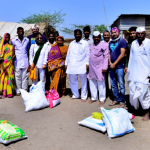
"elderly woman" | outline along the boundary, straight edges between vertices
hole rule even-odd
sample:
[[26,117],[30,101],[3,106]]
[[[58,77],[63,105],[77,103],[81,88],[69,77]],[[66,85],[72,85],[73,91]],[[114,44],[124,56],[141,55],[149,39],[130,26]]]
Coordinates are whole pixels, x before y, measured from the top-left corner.
[[1,65],[0,82],[0,94],[4,95],[2,96],[4,97],[0,97],[0,98],[11,97],[13,96],[14,88],[14,68],[13,63],[14,53],[14,49],[13,45],[9,44],[10,39],[10,35],[9,33],[5,33],[2,40],[0,44],[0,57]]
[[68,46],[64,45],[64,37],[62,36],[58,36],[56,39],[56,43],[54,44],[50,50],[48,58],[49,64],[48,63],[49,69],[49,70],[51,73],[52,81],[50,87],[50,89],[54,88],[54,89],[58,91],[58,92],[61,96],[65,96],[66,84],[66,73],[65,66],[64,66],[67,53],[68,49]]
[[45,69],[47,64],[48,50],[48,49],[43,48],[43,47],[45,43],[46,42],[42,40],[42,34],[40,33],[38,33],[36,37],[36,43],[31,45],[30,50],[30,60],[29,58],[30,66],[31,66],[29,76],[32,81],[34,82],[32,83],[36,85],[38,81],[38,74],[39,76],[40,81],[42,81],[45,86]]

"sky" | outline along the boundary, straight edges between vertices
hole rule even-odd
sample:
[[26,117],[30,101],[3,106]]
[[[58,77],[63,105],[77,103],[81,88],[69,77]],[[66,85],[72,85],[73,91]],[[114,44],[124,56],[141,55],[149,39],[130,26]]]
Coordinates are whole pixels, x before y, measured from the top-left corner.
[[[57,28],[59,32],[61,28],[66,27],[71,27],[71,24],[78,24],[76,25],[82,24],[99,25],[104,24],[108,26],[108,25],[104,9],[104,4],[106,11],[107,15],[109,24],[110,25],[116,20],[119,15],[124,14],[150,14],[150,0],[97,0],[52,0],[27,0],[23,1],[19,0],[10,0],[4,1],[6,0],[1,0],[0,19],[0,21],[9,22],[20,22],[21,19],[27,17],[31,14],[38,13],[45,11],[45,12],[50,10],[51,12],[63,10],[62,12],[66,14],[64,18],[65,21]],[[67,35],[61,32],[59,33],[64,36],[65,36],[65,38],[73,37],[71,35]]]

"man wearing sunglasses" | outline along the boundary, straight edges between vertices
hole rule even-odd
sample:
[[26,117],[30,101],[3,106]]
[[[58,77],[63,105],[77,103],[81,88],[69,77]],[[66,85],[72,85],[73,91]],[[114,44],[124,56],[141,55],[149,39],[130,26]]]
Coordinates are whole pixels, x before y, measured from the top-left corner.
[[144,112],[145,116],[141,119],[144,121],[148,121],[149,120],[150,102],[150,93],[149,89],[150,81],[150,39],[147,39],[146,37],[146,33],[145,28],[141,27],[140,27],[136,29],[136,34],[137,38],[136,40],[132,42],[130,55],[128,67],[128,79],[129,83],[130,101],[131,105],[135,107],[135,109],[138,109],[139,107],[139,102],[144,110]]

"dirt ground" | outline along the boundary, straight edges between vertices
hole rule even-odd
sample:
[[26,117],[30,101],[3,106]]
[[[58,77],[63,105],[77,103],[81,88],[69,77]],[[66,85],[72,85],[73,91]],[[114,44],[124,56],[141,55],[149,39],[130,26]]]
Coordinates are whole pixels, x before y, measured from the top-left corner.
[[[99,102],[98,101],[92,104],[89,104],[90,97],[84,104],[80,99],[75,100],[71,100],[69,96],[61,98],[61,104],[56,107],[51,109],[47,108],[41,110],[28,112],[26,113],[22,98],[16,96],[10,100],[8,98],[0,100],[0,119],[5,119],[15,124],[24,130],[29,139],[24,140],[11,144],[7,146],[0,144],[0,150],[61,150],[113,150],[150,150],[150,121],[146,122],[141,121],[142,117],[136,116],[136,118],[132,120],[133,124],[135,128],[135,132],[126,135],[121,137],[115,138],[110,140],[107,135],[107,133],[103,134],[100,132],[89,129],[78,125],[77,122],[80,121],[89,116],[94,112],[99,112],[100,110],[98,107]],[[103,106],[105,108],[113,108],[108,105],[112,101],[108,98]],[[128,88],[126,84],[126,95],[128,95]],[[68,80],[67,82],[67,87],[69,87]]]

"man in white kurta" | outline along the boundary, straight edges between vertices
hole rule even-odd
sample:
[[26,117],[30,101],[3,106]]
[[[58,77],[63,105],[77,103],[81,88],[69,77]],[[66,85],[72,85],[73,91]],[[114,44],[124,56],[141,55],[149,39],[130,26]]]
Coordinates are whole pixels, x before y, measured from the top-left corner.
[[150,70],[150,39],[145,38],[146,35],[145,30],[144,28],[140,27],[141,28],[137,28],[136,32],[137,36],[137,39],[136,40],[132,42],[130,55],[128,69],[128,78],[129,84],[130,98],[130,102],[137,110],[139,107],[139,102],[140,102],[142,107],[145,111],[146,112],[145,115],[142,120],[144,121],[148,121],[149,120],[150,102],[150,93],[149,88],[150,82],[149,84]]
[[[74,32],[75,40],[70,43],[65,63],[66,67],[67,68],[66,73],[69,74],[69,82],[71,89],[73,95],[72,98],[75,99],[81,98],[83,102],[85,102],[87,98],[87,82],[86,67],[89,63],[89,45],[87,41],[80,39],[82,38],[82,34],[81,30],[77,29]],[[80,77],[81,85],[81,97],[78,90],[78,76]]]

